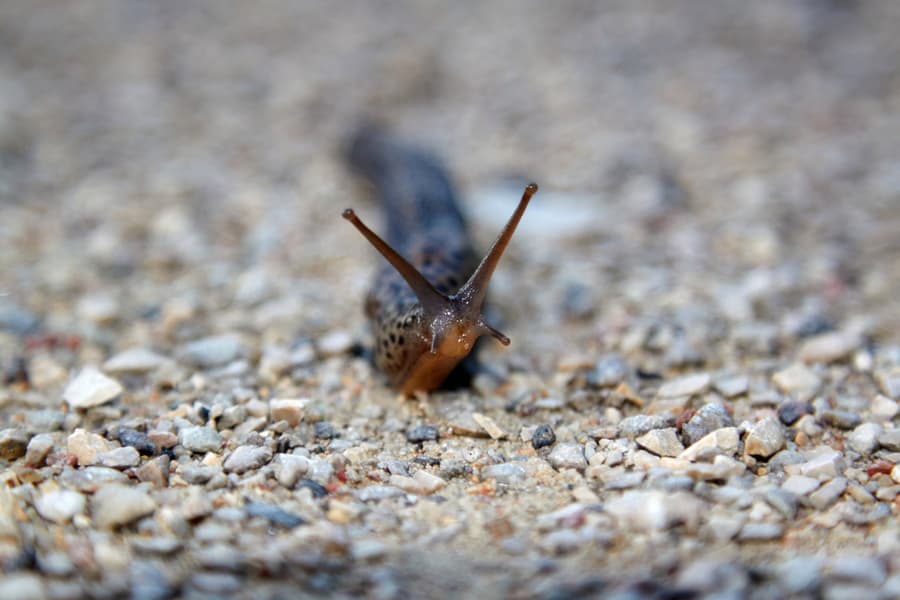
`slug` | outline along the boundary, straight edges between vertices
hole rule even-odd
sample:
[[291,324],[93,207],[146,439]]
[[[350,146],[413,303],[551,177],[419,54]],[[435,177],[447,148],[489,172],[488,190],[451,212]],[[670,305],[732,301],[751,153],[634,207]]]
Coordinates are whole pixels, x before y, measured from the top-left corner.
[[436,158],[373,127],[364,127],[352,138],[346,157],[349,165],[373,184],[387,218],[387,242],[364,224],[351,208],[342,213],[388,262],[378,273],[365,301],[365,311],[372,324],[376,343],[374,355],[376,367],[406,396],[436,389],[471,351],[476,340],[483,335],[490,335],[504,345],[511,343],[508,337],[487,323],[482,311],[489,282],[531,198],[539,188],[534,183],[528,184],[516,209],[486,255],[478,262],[447,171]]

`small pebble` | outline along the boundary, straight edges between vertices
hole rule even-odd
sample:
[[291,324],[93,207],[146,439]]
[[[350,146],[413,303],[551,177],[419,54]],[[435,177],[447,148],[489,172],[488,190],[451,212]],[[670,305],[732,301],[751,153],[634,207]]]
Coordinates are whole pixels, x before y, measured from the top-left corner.
[[783,527],[776,523],[762,523],[747,523],[741,529],[738,535],[738,540],[747,542],[760,541],[767,541],[781,538],[783,534]]
[[848,444],[851,449],[865,456],[867,456],[876,450],[878,446],[878,436],[882,433],[883,429],[880,425],[873,423],[863,423],[855,428],[847,437]]
[[480,472],[482,479],[494,479],[499,483],[509,485],[526,479],[526,471],[520,466],[514,463],[501,463],[499,464],[489,465],[483,468]]
[[705,460],[709,460],[718,455],[734,456],[738,450],[739,439],[738,430],[734,427],[725,427],[711,432],[706,435],[683,451],[679,456],[679,458],[690,461]]
[[799,353],[800,359],[807,364],[814,363],[827,363],[837,361],[848,357],[860,344],[860,337],[856,334],[845,332],[831,332],[815,336],[806,340],[801,347]]
[[309,401],[308,399],[292,398],[274,398],[269,401],[270,416],[273,422],[284,420],[292,427],[296,427],[303,419],[305,409]]
[[78,459],[78,464],[83,466],[96,464],[99,455],[113,449],[111,443],[101,436],[79,428],[67,437],[67,451]]
[[148,461],[135,470],[135,474],[140,481],[150,483],[156,488],[163,488],[168,486],[170,458],[164,454],[160,456]]
[[821,379],[812,371],[800,362],[775,373],[772,377],[773,382],[785,393],[797,394],[805,398],[810,397],[818,390],[821,385]]
[[119,382],[105,375],[95,368],[91,367],[85,367],[69,383],[63,393],[63,400],[70,406],[74,408],[88,408],[101,405],[111,401],[120,395],[123,389]]
[[533,448],[536,449],[552,445],[556,442],[556,435],[552,428],[549,424],[539,424],[534,430],[531,437],[531,443]]
[[785,443],[784,431],[782,425],[775,419],[771,417],[767,417],[756,424],[752,427],[744,441],[745,447],[745,452],[749,455],[766,459],[770,457],[783,448]]
[[264,446],[257,446],[246,445],[237,447],[228,457],[224,463],[224,467],[225,471],[240,474],[253,469],[256,469],[268,463],[272,458],[273,454],[271,450]]
[[13,461],[25,455],[29,445],[30,437],[22,428],[9,428],[0,430],[0,459],[9,461]]
[[54,438],[52,434],[46,433],[40,433],[32,437],[28,443],[25,455],[25,465],[35,468],[43,466],[45,460],[48,455],[54,446]]
[[240,358],[244,352],[244,347],[239,337],[230,334],[207,337],[190,342],[182,346],[180,354],[183,360],[196,367],[205,368],[221,366]]
[[846,479],[842,477],[836,477],[822,486],[814,492],[810,493],[808,497],[810,505],[819,510],[823,510],[836,502],[843,494],[847,490],[848,483]]
[[583,470],[587,465],[583,446],[579,444],[569,443],[559,443],[553,449],[547,457],[548,462],[556,469],[570,469]]
[[799,465],[801,474],[811,477],[828,480],[832,479],[843,473],[844,465],[844,460],[841,453],[826,446],[818,448],[812,453],[812,457],[806,462]]
[[619,430],[621,435],[632,439],[644,434],[653,429],[660,429],[670,427],[673,420],[669,417],[661,415],[651,415],[639,414],[623,419],[619,424]]
[[651,430],[642,436],[636,438],[637,444],[655,454],[661,456],[675,457],[679,455],[684,451],[684,447],[680,441],[674,428],[667,428]]
[[219,433],[214,429],[210,427],[204,427],[195,426],[183,428],[179,431],[178,438],[180,445],[189,451],[197,453],[214,452],[219,452],[222,447],[222,439]]
[[148,372],[173,363],[171,359],[156,353],[146,348],[136,347],[121,352],[113,356],[103,364],[103,370],[108,373],[117,374],[139,374]]
[[473,411],[472,415],[472,419],[493,439],[497,440],[506,438],[507,436],[506,432],[501,429],[494,421],[494,420],[487,416]]
[[0,598],[20,600],[47,600],[49,597],[45,581],[39,576],[35,574],[21,572],[5,574],[0,578]]
[[156,452],[156,446],[147,434],[131,428],[119,428],[114,431],[114,437],[124,446],[132,446],[139,454],[147,456],[153,456]]
[[702,406],[687,422],[683,424],[681,430],[688,445],[692,445],[711,432],[733,426],[734,422],[730,414],[723,405],[716,403],[709,403]]
[[900,428],[894,428],[892,429],[887,429],[880,433],[877,437],[878,444],[882,447],[893,452],[900,452]]
[[672,381],[667,382],[659,388],[657,395],[662,398],[672,398],[688,396],[699,394],[705,392],[709,387],[711,383],[711,376],[707,373],[697,373],[699,374],[688,375]]
[[140,456],[137,450],[130,446],[126,446],[117,448],[98,454],[96,458],[97,464],[108,467],[119,469],[123,469],[137,466],[140,462]]
[[328,440],[339,437],[339,433],[331,422],[327,421],[319,421],[314,424],[314,434],[317,439]]
[[333,356],[347,353],[352,348],[354,341],[353,337],[348,331],[342,330],[334,330],[326,334],[319,339],[317,345],[320,352],[325,356]]
[[853,412],[845,410],[835,409],[828,409],[821,411],[818,416],[820,421],[828,425],[841,429],[848,430],[853,428],[860,424],[861,420],[860,416]]
[[422,443],[426,441],[436,441],[439,437],[439,433],[437,427],[431,425],[421,424],[410,428],[406,433],[406,439],[411,443]]
[[244,507],[249,517],[261,517],[273,524],[287,529],[291,529],[305,523],[304,519],[294,514],[290,513],[275,505],[261,502],[250,502]]
[[714,381],[714,388],[726,398],[734,398],[746,393],[749,388],[749,379],[745,376],[732,376]]
[[61,489],[43,494],[35,503],[35,508],[42,517],[53,522],[61,524],[69,522],[76,516],[84,513],[86,505],[86,500],[84,495],[74,491],[64,489]]
[[812,406],[807,402],[789,400],[783,403],[778,407],[777,412],[778,416],[782,423],[789,426],[794,424],[804,415],[813,414],[814,410]]
[[617,354],[610,354],[600,358],[596,363],[593,370],[587,374],[587,384],[597,387],[614,387],[626,379],[630,372],[630,368],[628,364],[622,356]]
[[816,478],[800,475],[791,475],[782,484],[782,489],[791,493],[797,496],[805,496],[815,490],[820,486],[820,481]]
[[118,526],[126,525],[142,517],[153,513],[156,509],[156,505],[147,492],[140,488],[117,484],[109,484],[97,491],[91,499],[91,517],[98,526],[104,528],[114,528]]
[[310,490],[314,498],[321,498],[327,496],[328,492],[326,488],[317,482],[311,479],[301,479],[298,484],[298,488],[305,488]]
[[886,396],[895,400],[900,399],[900,364],[890,369],[882,369],[875,372],[875,378],[882,391]]
[[870,408],[871,414],[884,420],[891,420],[900,412],[900,408],[897,402],[881,394],[877,394],[873,400]]

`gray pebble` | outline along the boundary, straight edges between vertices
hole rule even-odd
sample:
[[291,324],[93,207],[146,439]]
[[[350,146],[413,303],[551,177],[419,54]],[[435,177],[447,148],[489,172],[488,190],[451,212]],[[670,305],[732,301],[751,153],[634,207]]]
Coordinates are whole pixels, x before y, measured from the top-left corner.
[[112,436],[116,439],[124,446],[129,446],[134,447],[136,451],[142,455],[151,456],[156,453],[156,446],[147,434],[132,428],[117,428],[112,432]]
[[569,469],[584,470],[587,465],[583,445],[572,443],[559,443],[553,449],[547,457],[548,462],[556,469]]
[[190,484],[202,485],[209,481],[212,477],[221,472],[221,468],[212,466],[186,465],[180,472],[181,477]]
[[855,451],[865,456],[869,455],[877,449],[878,445],[878,436],[882,433],[883,429],[880,425],[873,423],[863,423],[855,428],[852,433],[847,436],[847,441],[850,448]]
[[74,408],[91,408],[111,401],[122,393],[123,388],[119,382],[105,375],[93,367],[85,367],[69,382],[63,393],[63,400],[70,406]]
[[5,330],[17,335],[26,335],[35,331],[38,327],[40,323],[40,319],[35,315],[29,311],[16,306],[3,302],[0,306],[0,330]]
[[244,348],[240,338],[235,335],[227,334],[199,339],[186,344],[181,349],[181,358],[193,366],[204,368],[219,366],[229,363],[243,356]]
[[13,461],[25,455],[30,441],[30,437],[22,428],[8,428],[0,431],[0,459],[9,461]]
[[820,412],[817,418],[822,422],[831,426],[846,430],[852,429],[861,423],[861,419],[859,415],[851,411],[836,409],[827,409]]
[[783,527],[776,523],[770,523],[761,522],[757,523],[747,523],[741,529],[738,535],[738,539],[742,541],[767,541],[781,538],[783,534]]
[[459,477],[464,477],[470,475],[472,472],[472,467],[464,460],[456,458],[445,458],[441,460],[438,473],[441,478],[447,480]]
[[875,371],[875,378],[884,394],[890,398],[897,400],[900,399],[900,366],[894,366],[893,368]]
[[62,524],[70,521],[74,517],[83,513],[86,506],[86,500],[84,495],[74,491],[64,489],[60,489],[43,494],[36,502],[35,507],[38,513],[44,518],[54,522]]
[[357,491],[357,497],[361,502],[376,501],[405,496],[406,492],[395,486],[379,484],[373,484],[362,488]]
[[40,433],[31,438],[28,443],[25,455],[25,464],[32,467],[39,467],[43,466],[44,461],[54,446],[54,439],[51,433]]
[[610,354],[602,357],[598,360],[593,370],[588,373],[587,378],[587,384],[597,387],[613,387],[617,385],[627,378],[630,372],[630,368],[627,362],[621,355],[615,354]]
[[411,443],[421,443],[427,441],[434,441],[438,439],[439,435],[438,429],[434,426],[430,425],[420,424],[409,429],[406,433],[406,439]]
[[537,449],[551,445],[556,442],[556,435],[552,428],[549,424],[542,424],[537,426],[532,434],[531,440],[532,448]]
[[843,494],[847,490],[848,483],[846,479],[842,477],[838,477],[833,479],[812,493],[808,497],[810,505],[819,510],[823,510],[836,502]]
[[237,576],[229,573],[215,572],[194,572],[189,576],[188,584],[193,588],[200,591],[215,595],[230,595],[238,591],[243,587],[242,580]]
[[848,580],[867,584],[874,587],[882,585],[887,577],[887,572],[883,562],[880,558],[871,556],[838,556],[829,561],[827,569],[831,577],[843,580]]
[[619,431],[621,435],[632,439],[644,434],[654,429],[660,429],[668,427],[672,425],[673,421],[671,417],[660,415],[651,415],[639,414],[623,419],[619,424]]
[[786,425],[792,425],[804,415],[813,414],[813,406],[807,402],[789,400],[779,405],[777,412],[779,419]]
[[488,465],[481,470],[481,475],[482,479],[495,479],[497,483],[509,485],[526,479],[526,471],[520,466],[514,463],[499,463],[501,464]]
[[882,447],[893,452],[900,452],[900,428],[885,429],[877,438],[878,444]]
[[286,528],[291,529],[305,523],[304,519],[294,514],[290,513],[275,505],[261,502],[249,502],[245,507],[248,516],[253,517],[262,517],[274,525]]
[[103,370],[112,374],[144,373],[172,364],[172,360],[145,348],[135,347],[121,352],[113,356],[103,364]]
[[691,445],[695,443],[705,436],[713,431],[734,425],[733,419],[723,405],[715,403],[708,403],[703,406],[693,415],[689,421],[682,426],[682,433],[687,444]]
[[20,600],[44,600],[48,598],[47,590],[45,582],[42,578],[35,574],[29,573],[10,573],[0,577],[0,598],[4,598]]
[[140,455],[134,447],[128,446],[124,446],[97,455],[97,464],[118,469],[123,469],[133,467],[140,463]]
[[783,428],[781,424],[775,419],[771,417],[767,417],[754,425],[748,433],[745,439],[745,451],[748,455],[767,459],[784,447],[785,439]]
[[317,439],[324,439],[329,440],[338,437],[339,433],[330,421],[319,421],[314,424],[314,434]]
[[148,461],[135,470],[135,474],[140,481],[149,483],[158,488],[168,487],[170,459],[168,455],[164,454],[160,456]]
[[91,499],[91,517],[98,526],[104,528],[113,528],[128,524],[155,511],[156,504],[146,491],[140,488],[117,484],[109,484],[97,491]]
[[27,412],[25,422],[26,430],[30,433],[40,433],[57,431],[63,428],[66,416],[65,412],[55,409],[40,409]]
[[675,380],[664,383],[658,390],[657,395],[662,398],[673,398],[696,395],[704,392],[709,388],[711,381],[711,376],[707,373],[699,373],[681,377]]
[[186,449],[192,452],[200,453],[221,451],[222,443],[222,438],[216,430],[210,427],[192,426],[181,429],[178,435],[180,444]]
[[777,578],[784,591],[788,594],[795,594],[812,593],[817,589],[821,581],[822,559],[817,557],[802,556],[788,559],[776,565]]
[[266,464],[272,459],[273,455],[272,451],[268,448],[264,446],[260,446],[244,445],[237,448],[228,456],[223,465],[226,472],[241,474],[253,469],[256,469]]
[[637,444],[655,454],[659,456],[672,457],[676,457],[684,451],[684,447],[678,437],[674,428],[665,428],[663,429],[654,429],[639,437],[635,440]]
[[787,519],[791,520],[795,518],[798,509],[797,496],[783,488],[773,487],[766,491],[764,498],[767,502]]

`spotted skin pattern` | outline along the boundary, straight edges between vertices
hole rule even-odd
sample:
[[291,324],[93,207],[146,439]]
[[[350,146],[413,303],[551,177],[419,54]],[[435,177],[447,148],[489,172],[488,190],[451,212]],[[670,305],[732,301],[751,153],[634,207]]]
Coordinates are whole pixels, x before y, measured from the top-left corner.
[[387,240],[382,239],[361,222],[352,209],[345,210],[343,216],[352,223],[388,261],[378,272],[365,302],[365,312],[373,324],[376,366],[405,394],[435,389],[471,350],[478,337],[487,334],[508,345],[509,339],[486,323],[481,311],[488,282],[531,197],[538,188],[533,184],[529,185],[516,211],[486,257],[480,262],[475,254],[447,172],[438,159],[416,147],[402,142],[374,127],[362,127],[348,145],[347,160],[352,168],[372,183],[387,218]]

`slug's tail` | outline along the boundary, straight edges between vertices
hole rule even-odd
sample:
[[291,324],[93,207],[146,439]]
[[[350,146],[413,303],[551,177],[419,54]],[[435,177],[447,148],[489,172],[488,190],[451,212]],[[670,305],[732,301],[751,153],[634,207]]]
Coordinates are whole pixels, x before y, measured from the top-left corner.
[[457,203],[456,192],[446,169],[440,160],[423,149],[394,137],[380,126],[368,123],[362,126],[351,136],[345,151],[345,160],[352,169],[372,183],[386,215],[387,226],[386,239],[393,246],[402,252],[411,241],[411,235],[432,238],[467,239],[465,220]]

